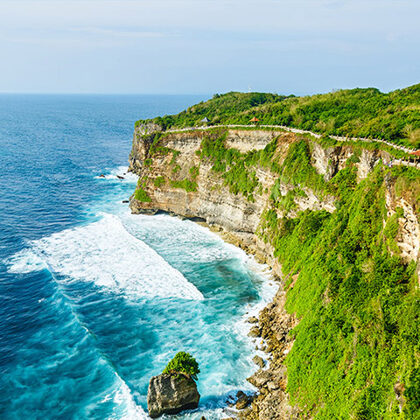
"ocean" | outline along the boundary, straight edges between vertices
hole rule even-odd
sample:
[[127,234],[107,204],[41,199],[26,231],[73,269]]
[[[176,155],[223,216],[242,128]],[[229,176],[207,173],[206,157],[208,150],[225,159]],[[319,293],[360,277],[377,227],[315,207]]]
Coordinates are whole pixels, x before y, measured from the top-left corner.
[[239,390],[253,390],[246,379],[255,369],[252,360],[256,346],[247,336],[246,318],[255,313],[273,296],[275,288],[267,270],[202,226],[167,215],[131,215],[126,201],[133,192],[138,178],[126,172],[134,122],[138,119],[174,113],[207,98],[203,96],[124,95],[0,95],[0,419],[147,419],[147,389],[150,378],[160,373],[172,357],[180,350],[189,351],[199,362],[198,386],[201,397],[199,409],[171,417],[179,419],[218,419],[227,416],[226,401]]

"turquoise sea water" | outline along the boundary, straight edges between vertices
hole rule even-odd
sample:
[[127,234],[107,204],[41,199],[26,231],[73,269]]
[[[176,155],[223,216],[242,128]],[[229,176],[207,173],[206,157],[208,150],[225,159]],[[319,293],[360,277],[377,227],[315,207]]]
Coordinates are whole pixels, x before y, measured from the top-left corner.
[[147,419],[146,395],[149,378],[161,372],[168,361],[179,349],[191,352],[200,363],[199,388],[202,398],[198,410],[177,416],[181,419],[222,418],[226,399],[240,389],[251,389],[245,378],[255,370],[251,360],[255,345],[247,338],[244,318],[272,295],[274,289],[261,269],[241,251],[224,243],[215,235],[193,223],[164,215],[148,216],[131,215],[127,204],[122,203],[134,191],[136,176],[125,174],[130,149],[133,124],[136,119],[176,112],[205,98],[189,96],[84,96],[0,95],[0,419]]

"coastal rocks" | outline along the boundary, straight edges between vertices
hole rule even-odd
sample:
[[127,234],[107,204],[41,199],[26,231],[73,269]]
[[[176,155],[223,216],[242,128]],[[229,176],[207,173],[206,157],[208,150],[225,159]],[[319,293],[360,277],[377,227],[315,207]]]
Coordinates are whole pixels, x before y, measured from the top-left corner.
[[416,201],[420,194],[420,186],[410,194],[406,192],[403,196],[398,196],[396,189],[392,182],[391,177],[386,178],[387,188],[385,198],[388,219],[398,211],[400,212],[398,219],[398,231],[395,239],[399,250],[400,256],[408,262],[412,261],[417,262],[417,273],[420,274],[420,265],[418,261],[420,254],[420,226],[416,212]]
[[[258,262],[270,264],[275,275],[280,276],[281,269],[273,254],[275,249],[268,243],[262,240],[256,234],[260,229],[262,215],[269,208],[272,189],[279,175],[264,167],[255,166],[255,175],[259,183],[253,194],[253,199],[249,200],[243,195],[233,193],[218,172],[213,170],[213,161],[200,158],[200,147],[204,137],[217,139],[218,134],[206,131],[160,133],[162,128],[152,126],[148,127],[138,126],[135,131],[130,159],[130,171],[136,173],[143,181],[142,187],[148,198],[144,201],[137,200],[134,195],[130,200],[130,208],[133,213],[154,214],[161,211],[187,218],[195,219],[199,218],[214,230],[218,229],[223,239],[243,249],[249,254],[253,254]],[[245,152],[260,150],[277,137],[277,145],[274,157],[278,165],[282,164],[292,143],[298,140],[295,134],[278,132],[251,130],[226,130],[226,146]],[[287,217],[295,217],[301,210],[326,210],[330,212],[335,210],[334,197],[327,195],[320,197],[308,188],[301,187],[306,196],[296,196],[294,208]],[[150,155],[150,150],[155,138],[159,135],[160,146],[164,152]],[[185,188],[178,186],[190,179],[191,174],[199,168],[194,180],[195,188]],[[280,181],[279,187],[283,195],[297,187]]]
[[[155,134],[149,130],[142,136],[143,131],[139,126],[135,132],[132,151],[130,157],[130,170],[136,173],[144,180],[143,188],[150,199],[143,202],[136,200],[134,196],[130,199],[130,207],[133,213],[154,213],[161,211],[187,218],[199,218],[221,235],[223,239],[240,247],[250,254],[255,255],[256,259],[271,266],[275,275],[281,277],[281,268],[274,255],[274,247],[257,236],[262,215],[269,205],[272,188],[278,176],[265,168],[255,167],[256,175],[261,185],[254,193],[254,200],[247,200],[242,194],[233,194],[218,173],[214,171],[212,162],[200,159],[198,154],[203,136],[211,136],[211,133],[197,132],[168,133],[162,138],[161,146],[177,152],[159,154],[150,159],[149,152]],[[250,401],[242,400],[238,403],[241,418],[246,419],[272,420],[279,418],[276,413],[290,413],[286,388],[286,373],[284,365],[285,352],[291,349],[292,341],[287,336],[292,323],[283,306],[283,294],[279,294],[273,302],[260,315],[259,322],[254,318],[250,319],[252,326],[249,335],[255,338],[260,337],[265,340],[264,348],[268,352],[274,352],[269,366],[259,371],[254,382],[260,393]],[[272,139],[272,133],[262,135],[257,140],[252,131],[241,133],[227,133],[227,145],[243,152],[255,149],[260,149]],[[296,140],[295,135],[290,134],[279,137],[276,153],[276,159],[279,165],[284,160],[289,146]],[[188,179],[194,169],[199,167],[199,171],[195,179],[197,185],[195,190],[174,187],[173,183]],[[308,203],[298,203],[304,208],[325,208],[308,190],[306,194]],[[282,184],[281,188],[287,190],[295,187]],[[273,404],[273,413],[269,413],[268,402]],[[159,182],[158,189],[155,185],[158,179],[167,181]],[[268,397],[273,391],[275,398]],[[258,359],[258,363],[262,368],[262,363]]]
[[336,210],[335,203],[335,198],[329,195],[325,195],[321,200],[311,189],[307,188],[302,188],[305,194],[303,197],[295,197],[294,201],[297,206],[297,211],[291,211],[286,215],[289,217],[298,217],[299,212],[307,210],[317,211],[324,210],[330,213],[334,212]]
[[[137,128],[134,135],[133,146],[130,157],[130,170],[150,181],[144,187],[151,200],[143,203],[132,199],[130,205],[132,213],[140,213],[162,211],[186,217],[198,217],[204,219],[208,225],[218,225],[239,235],[246,241],[248,236],[255,243],[254,233],[257,229],[275,177],[269,177],[262,185],[260,192],[256,191],[254,195],[254,200],[246,200],[243,196],[232,193],[226,185],[222,182],[218,173],[214,171],[212,161],[202,161],[198,155],[203,135],[211,136],[215,134],[202,132],[186,133],[167,133],[161,141],[160,146],[175,152],[166,154],[156,155],[150,160],[149,151],[153,141],[151,137],[155,134],[141,135],[141,130]],[[195,180],[197,185],[196,190],[187,190],[183,188],[173,187],[174,181],[179,183],[189,178],[194,168],[200,168]],[[245,141],[245,137],[249,136],[248,131],[243,139],[232,134],[231,144],[235,144],[236,148],[241,148],[242,141],[244,147],[251,148],[252,141]],[[157,188],[152,181],[158,178],[168,180]],[[269,142],[271,138],[271,133],[267,133],[266,138],[262,144]]]
[[254,316],[252,316],[248,318],[247,321],[249,323],[254,324],[258,322],[258,318]]
[[251,328],[248,334],[249,337],[255,337],[253,338],[259,337],[261,336],[261,332],[258,326],[255,326]]
[[249,406],[252,400],[252,397],[247,395],[242,391],[238,391],[237,396],[236,394],[237,400],[235,405],[236,409],[240,410],[244,409]]
[[[235,194],[229,188],[221,174],[213,169],[213,162],[200,156],[200,146],[204,136],[211,138],[212,132],[178,132],[164,133],[160,139],[163,152],[150,158],[149,151],[153,141],[153,134],[150,130],[142,137],[143,129],[137,128],[130,158],[130,170],[140,176],[148,199],[140,202],[133,196],[130,201],[130,207],[133,213],[155,213],[161,211],[205,222],[213,231],[217,231],[224,240],[242,248],[249,254],[253,254],[259,262],[268,263],[278,277],[282,277],[281,283],[291,289],[295,286],[299,273],[291,273],[290,282],[286,282],[289,276],[282,276],[281,267],[275,256],[275,247],[263,222],[267,215],[267,210],[272,210],[277,219],[283,217],[294,218],[304,211],[326,211],[331,213],[336,210],[336,197],[303,184],[299,185],[281,177],[266,166],[254,166],[255,175],[260,185],[255,190],[251,201],[240,193]],[[298,410],[290,406],[286,390],[287,382],[285,360],[293,346],[293,337],[289,332],[298,324],[295,316],[287,314],[285,307],[285,290],[280,290],[273,301],[261,313],[258,320],[253,316],[248,321],[252,327],[248,335],[254,338],[261,337],[265,351],[272,354],[267,367],[258,359],[254,360],[261,369],[249,378],[249,382],[258,388],[258,395],[253,398],[252,402],[238,413],[239,419],[254,420],[294,419],[299,416]],[[337,173],[350,165],[357,169],[357,178],[359,182],[368,176],[380,160],[390,163],[390,159],[384,151],[362,150],[348,146],[327,147],[315,141],[309,140],[311,155],[310,163],[326,182],[333,180]],[[396,194],[393,178],[389,175],[389,191],[385,198],[389,217],[400,208],[401,215],[398,219],[398,233],[396,240],[402,257],[418,262],[420,229],[416,214],[416,197],[401,196]],[[243,153],[261,149],[274,138],[268,132],[258,133],[251,130],[226,130],[226,145]],[[278,168],[284,161],[289,145],[300,139],[291,133],[279,136],[273,158]],[[294,190],[292,207],[288,210],[273,206],[272,193],[275,182],[279,195],[283,197]],[[179,187],[180,183],[191,178],[192,173],[196,174],[194,178],[194,188]],[[260,344],[261,340],[254,340]]]
[[253,361],[255,364],[261,368],[264,368],[266,363],[265,363],[264,359],[257,355],[255,357],[254,355]]
[[367,177],[368,175],[379,162],[380,157],[378,151],[362,150],[358,165],[358,171],[357,178],[359,182]]
[[287,354],[293,345],[293,340],[288,333],[298,323],[294,316],[287,313],[285,309],[285,291],[279,290],[274,299],[269,305],[261,311],[259,319],[258,328],[261,336],[267,344],[267,349],[272,355],[269,366],[263,370],[262,367],[250,377],[247,380],[258,389],[258,394],[252,401],[252,405],[239,413],[239,419],[244,420],[282,420],[297,419],[299,416],[299,410],[290,406],[288,395],[286,391],[287,381],[287,371],[284,363]]
[[135,132],[136,130],[136,134],[140,135],[144,135],[157,132],[161,132],[162,131],[162,127],[159,125],[151,122],[147,122],[136,127]]
[[397,238],[397,244],[399,247],[401,252],[401,256],[409,261],[417,261],[420,249],[420,226],[418,222],[417,217],[413,208],[404,198],[400,198],[397,202],[397,207],[400,207],[403,211],[403,215],[399,220],[399,230]]
[[284,133],[280,131],[257,131],[259,130],[252,131],[248,131],[231,129],[228,133],[226,140],[226,146],[238,150],[242,153],[246,153],[252,150],[262,150],[276,137]]
[[157,418],[164,414],[175,414],[187,409],[193,409],[198,407],[200,396],[198,392],[196,383],[191,377],[181,374],[162,374],[151,378],[147,396],[148,409],[150,418]]
[[331,180],[334,175],[339,171],[345,167],[347,159],[351,157],[353,151],[349,148],[344,146],[328,147],[329,148],[322,147],[318,142],[312,142],[312,163],[318,173],[324,176],[325,181]]

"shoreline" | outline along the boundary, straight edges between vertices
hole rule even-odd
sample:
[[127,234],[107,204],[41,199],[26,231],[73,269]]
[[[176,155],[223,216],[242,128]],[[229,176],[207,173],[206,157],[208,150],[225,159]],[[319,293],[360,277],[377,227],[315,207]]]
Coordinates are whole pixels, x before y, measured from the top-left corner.
[[[248,332],[244,338],[249,340],[250,345],[254,348],[250,357],[255,367],[255,371],[246,380],[257,390],[249,399],[249,403],[239,409],[234,408],[239,399],[235,397],[231,402],[227,401],[225,410],[236,417],[225,417],[221,419],[255,420],[260,419],[266,420],[279,419],[290,420],[298,417],[299,409],[289,406],[289,397],[286,391],[287,379],[287,371],[284,361],[293,344],[293,340],[288,335],[290,331],[297,323],[295,317],[287,313],[285,309],[286,292],[284,288],[285,280],[281,274],[281,267],[272,255],[268,255],[259,245],[259,241],[255,234],[248,234],[243,238],[217,224],[210,224],[196,218],[159,210],[156,214],[164,214],[184,220],[193,222],[219,237],[225,243],[233,246],[243,251],[248,258],[257,264],[267,266],[270,271],[271,280],[268,276],[265,281],[272,281],[277,289],[267,301],[263,302],[262,296],[260,301],[243,315],[239,322]],[[264,360],[264,366],[258,365],[255,361],[256,356]],[[154,215],[147,211],[143,213],[131,213],[135,214]],[[248,321],[255,317],[258,321],[252,322]]]
[[[287,369],[284,362],[293,345],[293,341],[288,335],[290,331],[297,323],[296,318],[288,313],[285,308],[286,294],[284,277],[281,272],[281,267],[274,257],[266,254],[259,246],[258,239],[255,234],[250,234],[253,240],[249,243],[249,237],[245,241],[233,232],[215,224],[210,225],[202,220],[197,223],[213,232],[224,241],[244,251],[247,256],[254,259],[257,264],[265,265],[270,269],[272,280],[278,287],[272,298],[262,306],[258,308],[254,314],[250,313],[244,316],[244,322],[250,325],[248,335],[256,346],[254,352],[254,358],[259,357],[265,361],[265,366],[260,366],[253,360],[257,370],[246,380],[258,390],[249,404],[242,409],[238,410],[237,415],[239,420],[253,420],[262,419],[271,420],[272,418],[288,420],[297,418],[299,410],[289,405],[289,397],[286,391],[287,381]],[[257,317],[257,322],[251,324],[248,320],[253,317]],[[183,216],[172,215],[187,220],[193,220]]]
[[[244,263],[246,267],[260,277],[267,287],[272,289],[267,299],[264,295],[264,284],[262,284],[259,293],[259,301],[244,307],[244,313],[235,324],[238,334],[249,343],[251,352],[247,359],[253,367],[251,376],[244,380],[253,388],[252,392],[245,385],[241,390],[249,396],[249,404],[239,410],[234,407],[238,398],[233,396],[227,400],[225,406],[220,408],[223,413],[222,419],[232,415],[239,420],[251,419],[249,411],[252,410],[252,403],[259,395],[264,387],[261,383],[261,372],[270,372],[270,367],[274,359],[272,351],[274,347],[267,334],[253,335],[257,326],[261,330],[267,330],[267,321],[265,312],[273,307],[274,301],[279,294],[283,294],[284,283],[282,277],[280,264],[275,264],[274,257],[266,254],[258,247],[258,239],[255,234],[247,234],[242,238],[234,232],[214,223],[210,224],[200,218],[186,216],[161,210],[153,213],[146,211],[142,213],[133,213],[128,205],[128,210],[133,217],[139,214],[151,216],[163,214],[185,221],[189,221],[204,228],[208,233],[216,236],[226,244],[233,246],[244,253],[247,259]],[[114,172],[106,176],[105,180],[116,180],[119,171],[123,170],[124,176],[131,174],[138,177],[135,173],[129,171],[129,167],[119,167]],[[264,361],[264,368],[255,362],[256,357]],[[257,318],[257,322],[250,322],[250,318]]]

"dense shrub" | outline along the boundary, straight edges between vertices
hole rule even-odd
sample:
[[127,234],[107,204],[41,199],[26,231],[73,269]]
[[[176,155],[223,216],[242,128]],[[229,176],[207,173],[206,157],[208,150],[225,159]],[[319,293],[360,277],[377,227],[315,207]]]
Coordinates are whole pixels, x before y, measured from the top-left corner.
[[194,357],[188,353],[181,351],[176,354],[174,358],[170,361],[163,371],[163,373],[182,373],[187,375],[191,377],[197,381],[197,376],[200,372],[198,364]]
[[141,202],[150,202],[152,201],[150,197],[144,189],[140,186],[138,186],[135,192],[134,197],[137,200]]
[[[210,124],[249,124],[252,117],[257,117],[263,125],[285,125],[328,135],[334,135],[383,139],[398,143],[420,148],[420,84],[406,88],[388,93],[383,93],[374,88],[345,90],[341,90],[330,93],[303,97],[285,96],[261,93],[242,93],[232,92],[222,95],[216,95],[208,101],[195,105],[176,115],[155,118],[153,122],[159,124],[164,128],[201,126],[200,121],[205,117],[210,118]],[[136,124],[144,122],[140,120]]]

